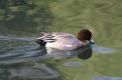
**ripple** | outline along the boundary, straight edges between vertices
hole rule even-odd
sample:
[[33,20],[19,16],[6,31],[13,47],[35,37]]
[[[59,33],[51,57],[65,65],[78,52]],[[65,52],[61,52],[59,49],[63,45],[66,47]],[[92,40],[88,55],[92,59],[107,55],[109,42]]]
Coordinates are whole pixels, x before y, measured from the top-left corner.
[[116,50],[112,48],[108,48],[99,46],[94,46],[93,49],[93,51],[103,54],[105,53],[106,54],[112,53],[117,51]]
[[[30,61],[40,60],[41,57],[42,59],[42,55],[46,54],[46,52],[44,48],[40,48],[38,45],[34,44],[30,45],[18,46],[13,47],[13,46],[1,48],[3,49],[0,51],[1,52],[0,55],[0,65],[5,65],[14,64],[17,63],[15,64],[19,63],[17,64],[21,63],[24,63]],[[3,52],[5,53],[2,53]]]
[[81,64],[81,62],[73,61],[75,62],[66,62],[62,65],[69,67],[80,67],[84,64]]
[[24,78],[28,79],[26,78],[33,79],[44,79],[42,80],[47,79],[51,79],[58,78],[60,75],[58,72],[50,68],[44,64],[38,64],[38,65],[30,67],[29,69],[29,67],[27,68],[26,68],[12,69],[8,71],[11,73],[11,78],[18,78],[16,77],[21,78],[23,79]]
[[0,40],[4,40],[5,42],[5,40],[9,41],[10,40],[23,41],[27,41],[28,42],[36,40],[34,38],[30,38],[24,37],[25,38],[21,37],[9,36],[0,35]]
[[118,77],[96,77],[95,80],[122,80],[122,78]]

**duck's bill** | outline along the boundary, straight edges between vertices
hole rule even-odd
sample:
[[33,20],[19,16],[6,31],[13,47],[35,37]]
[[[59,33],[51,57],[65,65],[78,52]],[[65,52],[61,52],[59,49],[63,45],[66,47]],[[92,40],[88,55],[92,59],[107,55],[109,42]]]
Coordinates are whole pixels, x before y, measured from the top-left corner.
[[91,44],[95,44],[95,41],[93,39],[89,40],[93,43]]

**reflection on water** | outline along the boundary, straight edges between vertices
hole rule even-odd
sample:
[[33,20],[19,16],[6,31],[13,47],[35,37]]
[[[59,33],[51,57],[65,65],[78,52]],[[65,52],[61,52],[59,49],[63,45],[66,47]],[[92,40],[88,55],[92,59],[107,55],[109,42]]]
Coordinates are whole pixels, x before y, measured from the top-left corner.
[[[53,56],[44,56],[46,53],[46,51],[44,47],[41,47],[34,42],[31,38],[24,38],[12,37],[0,36],[0,44],[1,42],[0,46],[1,50],[0,48],[0,79],[3,80],[8,80],[19,79],[23,80],[24,78],[29,79],[35,79],[33,80],[38,79],[55,79],[57,80],[58,76],[59,78],[59,73],[56,71],[50,68],[46,65],[47,64],[41,61],[44,60],[51,58]],[[40,61],[41,63],[38,64],[38,66],[36,61]]]
[[79,62],[76,61],[72,62],[66,62],[62,65],[69,67],[82,67],[80,66],[84,65]]
[[10,77],[13,78],[19,77],[20,78],[25,78],[28,79],[26,78],[33,79],[50,79],[54,78],[52,79],[57,78],[59,77],[59,73],[56,71],[50,68],[44,64],[38,64],[40,65],[36,65],[31,67],[25,68],[11,69],[8,71],[11,73]]
[[105,54],[103,53],[112,53],[116,51],[115,49],[109,48],[98,46],[94,45],[96,46],[93,46],[93,50],[96,52]]
[[33,80],[38,79],[43,79],[43,80],[47,79],[45,80],[49,79],[53,79],[57,80],[60,76],[60,74],[56,71],[50,68],[46,65],[44,64],[39,64],[41,65],[37,65],[30,67],[15,68],[4,69],[0,69],[0,79],[3,80],[11,80],[22,79],[20,80],[27,79],[25,80],[30,79],[28,80],[33,79],[35,79]]
[[7,69],[0,69],[0,79],[3,80],[9,80],[10,79],[11,80],[9,77],[10,74]]
[[27,42],[32,41],[34,41],[34,38],[29,38],[25,37],[27,38],[18,37],[10,36],[6,36],[0,35],[0,40],[2,40],[6,41],[4,40],[8,41],[13,40],[18,41],[22,41],[26,42],[27,40]]
[[95,78],[95,80],[122,80],[122,78],[116,77],[99,77]]

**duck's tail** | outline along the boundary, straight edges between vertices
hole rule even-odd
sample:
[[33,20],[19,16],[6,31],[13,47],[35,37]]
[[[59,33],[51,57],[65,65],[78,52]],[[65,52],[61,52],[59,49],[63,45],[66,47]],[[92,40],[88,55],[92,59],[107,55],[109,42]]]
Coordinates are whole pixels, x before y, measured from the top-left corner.
[[41,45],[44,46],[45,46],[47,42],[44,42],[44,41],[40,39],[36,39],[36,42]]
[[55,37],[51,34],[53,33],[45,33],[43,32],[39,38],[36,38],[36,42],[41,45],[45,46],[47,42],[48,43],[51,43],[56,41],[57,40],[53,38]]

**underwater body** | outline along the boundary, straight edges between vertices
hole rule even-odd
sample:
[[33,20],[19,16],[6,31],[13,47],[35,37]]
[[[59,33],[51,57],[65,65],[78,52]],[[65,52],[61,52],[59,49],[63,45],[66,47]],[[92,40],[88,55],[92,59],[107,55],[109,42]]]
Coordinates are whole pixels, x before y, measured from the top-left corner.
[[[14,1],[9,2],[9,0],[3,1],[1,0],[0,3],[0,58],[0,80],[122,80],[122,57],[122,36],[121,38],[122,30],[122,20],[121,16],[122,16],[121,8],[122,0],[117,1],[113,0],[94,0],[90,1],[84,0],[61,0],[63,1],[55,0],[50,1],[46,0],[35,1],[31,0],[32,1],[22,0],[17,2],[13,0]],[[39,37],[41,32],[66,32],[71,34],[76,35],[78,31],[85,28],[92,29],[95,42],[93,49],[92,55],[89,59],[83,60],[78,58],[74,51],[72,56],[61,52],[61,55],[50,55],[46,56],[46,50],[44,46],[41,46],[35,42],[35,38]]]

